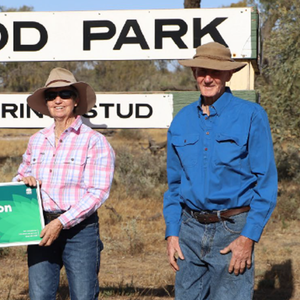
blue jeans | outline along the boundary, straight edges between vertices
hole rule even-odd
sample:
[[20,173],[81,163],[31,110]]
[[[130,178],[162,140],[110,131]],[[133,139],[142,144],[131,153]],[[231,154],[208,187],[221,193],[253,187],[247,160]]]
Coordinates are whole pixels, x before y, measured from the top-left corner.
[[32,245],[28,246],[29,283],[30,300],[55,300],[57,291],[59,284],[60,270],[64,264],[69,284],[70,296],[72,300],[93,300],[98,299],[99,289],[98,275],[100,266],[100,253],[103,248],[99,235],[99,227],[97,214],[93,214],[92,216],[70,229],[62,230],[57,240],[49,247],[41,247],[37,245]]
[[[185,259],[183,260],[178,259],[178,263],[180,270],[176,272],[175,289],[175,300],[182,300],[248,300],[252,299],[253,295],[254,279],[254,265],[243,273],[237,276],[228,272],[229,263],[231,259],[231,253],[223,255],[218,252],[228,245],[239,236],[246,222],[247,213],[243,213],[237,216],[229,217],[234,221],[231,223],[227,221],[208,224],[201,224],[185,211],[183,211],[181,228],[179,235],[179,243]],[[254,254],[251,259],[253,263]]]

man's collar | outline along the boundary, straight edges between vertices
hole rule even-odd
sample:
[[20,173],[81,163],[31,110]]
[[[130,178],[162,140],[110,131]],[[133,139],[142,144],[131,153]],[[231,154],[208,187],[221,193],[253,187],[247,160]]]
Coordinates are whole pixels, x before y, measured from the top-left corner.
[[[221,115],[221,114],[226,107],[228,106],[230,101],[231,101],[231,97],[230,96],[232,95],[231,91],[229,87],[227,87],[226,86],[225,91],[210,107],[211,107],[215,110],[217,115]],[[202,106],[202,97],[200,96],[198,104],[198,108],[202,111],[201,104]]]

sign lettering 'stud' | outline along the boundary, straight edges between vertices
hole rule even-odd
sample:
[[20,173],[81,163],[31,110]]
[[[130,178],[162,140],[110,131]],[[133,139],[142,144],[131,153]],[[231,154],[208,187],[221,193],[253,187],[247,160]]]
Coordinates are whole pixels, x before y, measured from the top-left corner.
[[[97,94],[97,98],[95,106],[87,113],[83,117],[84,122],[93,128],[167,128],[171,123],[173,116],[173,95],[169,94]],[[29,95],[25,94],[0,94],[0,128],[41,128],[49,126],[54,120],[33,110],[27,105],[26,100]]]

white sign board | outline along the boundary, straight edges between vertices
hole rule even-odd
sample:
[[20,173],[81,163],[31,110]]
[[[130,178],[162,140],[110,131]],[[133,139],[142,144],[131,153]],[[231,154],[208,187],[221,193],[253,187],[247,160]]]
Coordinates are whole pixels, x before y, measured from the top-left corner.
[[[93,128],[168,128],[173,118],[173,94],[97,94],[97,98],[96,103],[93,109],[83,117],[84,123]],[[0,128],[43,128],[53,124],[53,119],[33,111],[27,104],[26,100],[29,94],[0,94]]]
[[193,57],[196,47],[214,40],[230,47],[234,59],[256,59],[256,50],[251,48],[251,18],[252,8],[243,8],[205,9],[144,10],[55,12],[6,12],[0,13],[0,61],[4,62],[15,61],[68,61],[107,60],[185,59]]

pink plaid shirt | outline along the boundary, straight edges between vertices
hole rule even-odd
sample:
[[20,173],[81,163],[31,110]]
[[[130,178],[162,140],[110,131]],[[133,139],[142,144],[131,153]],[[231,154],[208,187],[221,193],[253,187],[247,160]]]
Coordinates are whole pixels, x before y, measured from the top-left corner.
[[108,197],[113,177],[115,156],[112,148],[104,136],[83,124],[80,116],[78,116],[71,126],[63,133],[56,147],[55,148],[54,123],[53,125],[38,132],[30,138],[26,152],[23,156],[23,160],[13,181],[21,180],[23,177],[32,176],[41,181],[41,193],[43,208],[45,212],[64,212],[59,218],[65,229],[75,226],[96,211],[105,201]]

